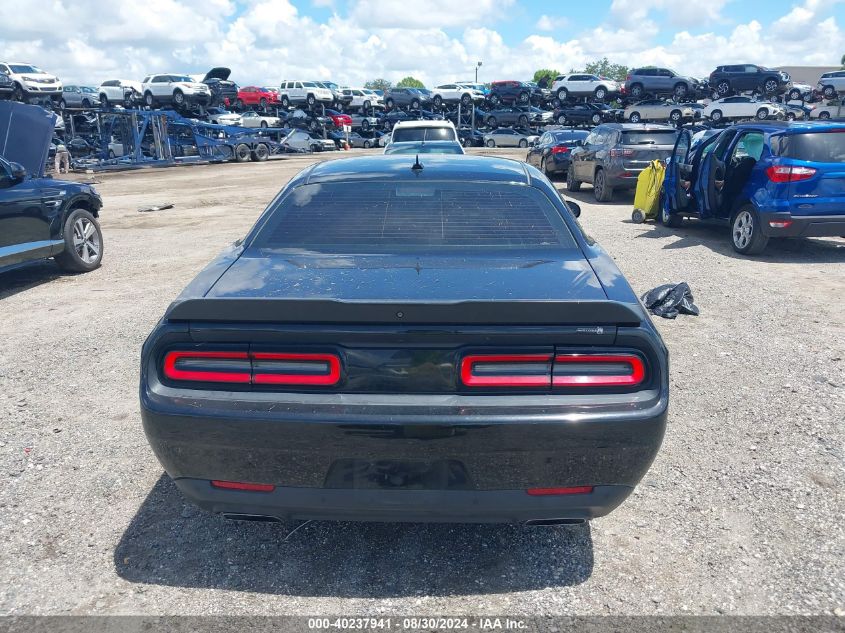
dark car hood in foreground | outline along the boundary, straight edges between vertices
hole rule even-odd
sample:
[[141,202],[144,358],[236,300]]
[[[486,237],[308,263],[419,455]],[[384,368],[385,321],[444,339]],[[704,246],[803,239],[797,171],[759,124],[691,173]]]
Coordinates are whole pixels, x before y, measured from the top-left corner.
[[332,299],[342,301],[385,301],[444,302],[460,300],[506,300],[510,301],[575,300],[606,300],[606,295],[590,265],[578,251],[572,251],[573,260],[554,259],[542,252],[535,258],[451,258],[428,256],[340,256],[332,257],[285,255],[241,256],[204,295],[208,298]]
[[0,155],[8,161],[20,163],[31,177],[42,177],[55,125],[56,115],[40,107],[11,101],[0,101]]

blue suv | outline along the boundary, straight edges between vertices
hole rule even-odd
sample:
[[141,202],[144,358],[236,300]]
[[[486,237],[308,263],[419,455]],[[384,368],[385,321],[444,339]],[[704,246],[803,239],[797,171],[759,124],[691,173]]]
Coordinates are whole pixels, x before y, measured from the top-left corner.
[[733,248],[744,255],[761,254],[771,237],[808,237],[845,236],[845,123],[762,122],[734,125],[718,134],[694,143],[689,131],[682,129],[668,163],[664,185],[664,198],[659,220],[666,226],[679,226],[684,216],[730,223]]

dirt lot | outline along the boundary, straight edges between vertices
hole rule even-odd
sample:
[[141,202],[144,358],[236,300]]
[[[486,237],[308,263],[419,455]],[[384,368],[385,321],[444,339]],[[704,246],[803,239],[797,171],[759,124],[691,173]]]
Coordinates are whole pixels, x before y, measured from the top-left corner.
[[[137,395],[139,350],[144,338],[178,292],[222,247],[242,236],[281,186],[314,158],[304,157],[258,164],[203,166],[96,176],[104,199],[105,260],[101,269],[83,276],[62,276],[51,261],[0,276],[0,540],[0,613],[27,613],[515,614],[842,613],[845,608],[845,459],[845,239],[772,243],[764,256],[750,260],[733,254],[726,230],[693,225],[673,231],[629,222],[633,198],[623,195],[613,204],[595,204],[589,186],[573,197],[583,203],[582,223],[615,258],[638,293],[669,281],[688,281],[703,314],[658,323],[672,357],[670,424],[661,454],[633,497],[614,513],[585,526],[561,528],[311,523],[286,538],[293,525],[230,523],[187,506],[155,460],[142,432]],[[138,206],[174,202],[172,210],[139,214]]]

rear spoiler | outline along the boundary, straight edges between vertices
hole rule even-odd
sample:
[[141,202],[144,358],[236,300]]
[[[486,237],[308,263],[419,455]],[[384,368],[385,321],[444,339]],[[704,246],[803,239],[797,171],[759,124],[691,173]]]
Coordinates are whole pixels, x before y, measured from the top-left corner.
[[638,306],[611,301],[471,301],[428,303],[354,302],[334,300],[203,298],[175,301],[167,311],[166,318],[170,321],[237,322],[256,323],[383,324],[467,324],[490,325],[508,324],[517,325],[639,325],[644,317]]

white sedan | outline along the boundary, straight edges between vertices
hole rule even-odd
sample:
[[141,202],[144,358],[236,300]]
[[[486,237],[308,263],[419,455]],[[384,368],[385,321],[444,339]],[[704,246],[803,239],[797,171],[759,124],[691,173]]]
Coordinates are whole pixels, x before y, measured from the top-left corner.
[[250,111],[242,113],[240,126],[251,128],[266,128],[271,127],[273,128],[282,127],[282,124],[279,118],[275,117],[262,115],[253,111]]
[[758,101],[748,96],[731,96],[713,101],[702,110],[702,116],[708,118],[713,122],[717,122],[723,119],[740,119],[755,118],[763,120],[773,117],[779,118],[785,116],[785,111],[780,105],[766,101]]
[[224,125],[238,126],[242,124],[242,116],[236,113],[230,112],[222,108],[217,107],[213,107],[206,110],[208,121],[215,124]]

